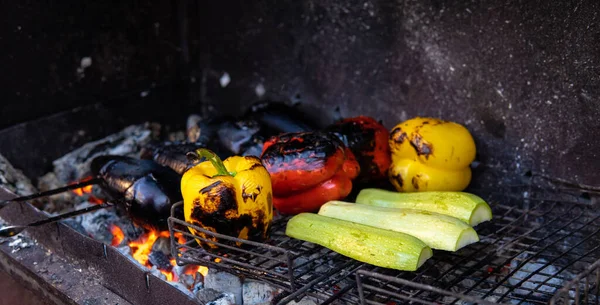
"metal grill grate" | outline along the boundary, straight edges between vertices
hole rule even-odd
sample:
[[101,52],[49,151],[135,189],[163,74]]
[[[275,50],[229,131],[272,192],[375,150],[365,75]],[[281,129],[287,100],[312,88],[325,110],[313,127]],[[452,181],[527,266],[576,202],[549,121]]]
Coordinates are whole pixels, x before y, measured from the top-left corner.
[[[211,232],[183,221],[174,217],[169,217],[169,224],[171,239],[171,251],[178,265],[193,264],[208,266],[246,276],[263,280],[283,289],[289,293],[293,293],[291,297],[298,296],[314,284],[333,276],[346,268],[353,268],[361,263],[350,260],[332,251],[314,244],[290,238],[285,235],[285,227],[289,217],[278,217],[273,221],[271,237],[268,243],[257,243]],[[189,228],[203,232],[209,236],[220,238],[223,242],[227,241],[238,242],[244,245],[243,249],[216,242],[191,234]],[[220,246],[223,250],[219,253],[211,253],[199,248],[195,239]],[[182,235],[186,237],[186,242],[180,242],[176,235]],[[172,214],[173,216],[175,209],[181,208],[182,203],[173,205]]]
[[562,288],[559,291],[551,300],[550,305],[575,304],[598,304],[600,297],[600,260],[598,260],[585,271],[581,273],[574,279]]
[[[547,304],[554,295],[564,295],[571,298],[585,291],[587,300],[598,295],[589,289],[597,289],[597,277],[585,276],[585,285],[569,282],[600,258],[600,214],[584,199],[564,193],[535,192],[530,189],[517,188],[503,193],[483,196],[490,204],[494,213],[493,221],[482,224],[476,228],[481,240],[456,252],[434,251],[434,256],[416,272],[404,272],[376,267],[349,259],[318,246],[286,237],[284,233],[287,218],[280,219],[274,223],[271,245],[256,244],[250,253],[238,254],[236,248],[221,256],[210,255],[194,247],[194,240],[180,245],[175,240],[173,249],[179,263],[207,264],[257,277],[278,285],[290,293],[281,303],[306,295],[316,296],[325,304],[336,302],[372,304],[392,304],[410,301],[423,304],[466,304],[470,303]],[[171,218],[170,225],[191,226],[183,221]],[[171,232],[181,232],[192,238],[186,228],[182,227]],[[220,263],[213,262],[216,257],[223,259]],[[263,258],[259,264],[258,256]]]

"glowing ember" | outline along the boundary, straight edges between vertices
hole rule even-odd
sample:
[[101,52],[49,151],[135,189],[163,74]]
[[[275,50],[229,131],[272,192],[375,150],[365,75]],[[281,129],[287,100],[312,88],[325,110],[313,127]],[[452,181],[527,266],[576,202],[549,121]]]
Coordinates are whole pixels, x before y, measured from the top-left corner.
[[174,276],[173,272],[162,270],[160,270],[161,273],[166,276],[166,280],[169,281],[173,281]]
[[124,234],[120,227],[117,226],[113,224],[112,226],[111,224],[110,230],[113,236],[113,238],[111,244],[112,246],[116,246],[120,245],[124,238]]
[[92,191],[93,186],[92,185],[88,185],[81,188],[74,189],[73,192],[79,196],[81,196],[85,194],[90,194]]
[[133,258],[142,264],[148,267],[152,267],[148,262],[148,255],[151,253],[154,242],[160,237],[169,237],[169,232],[167,231],[159,232],[155,230],[152,230],[142,236],[137,240],[129,243],[129,245],[132,250],[133,254]]
[[[161,237],[169,238],[170,236],[168,231],[164,231],[160,232],[155,230],[151,230],[143,235],[137,240],[129,243],[129,245],[132,250],[132,255],[134,259],[146,267],[150,268],[153,266],[149,261],[149,255],[150,255],[155,241]],[[208,272],[208,267],[189,265],[184,268],[184,274],[191,275],[195,278],[196,274],[198,272],[205,276]],[[169,270],[160,270],[161,273],[165,275],[168,281],[177,281],[178,279],[176,274]],[[181,234],[175,234],[175,238],[177,238],[180,243],[185,243],[185,237]],[[170,263],[173,267],[177,265],[175,258],[170,258]]]
[[177,238],[178,243],[181,244],[185,244],[186,242],[185,236],[180,232],[174,232],[174,237]]
[[[79,196],[88,195],[92,193],[93,189],[93,185],[90,185],[72,190],[72,192]],[[103,201],[95,197],[90,195],[87,200],[92,203],[98,204],[103,203]],[[94,177],[88,177],[78,181],[80,182],[84,182],[92,179]]]

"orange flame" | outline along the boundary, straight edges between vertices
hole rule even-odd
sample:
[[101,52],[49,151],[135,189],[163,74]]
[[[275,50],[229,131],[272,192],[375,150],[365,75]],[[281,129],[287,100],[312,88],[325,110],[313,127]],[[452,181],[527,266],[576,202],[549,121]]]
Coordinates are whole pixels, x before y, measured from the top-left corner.
[[124,234],[121,228],[116,225],[112,224],[114,225],[111,225],[110,230],[113,236],[113,238],[111,244],[113,246],[117,246],[121,244],[124,239]]
[[[86,194],[91,194],[93,190],[93,185],[89,185],[83,187],[72,190],[72,192],[79,196],[88,195]],[[89,196],[88,199],[89,202],[97,204],[103,203],[103,201],[93,196]],[[90,176],[80,180],[80,181],[77,182],[84,182],[92,179],[94,178]]]
[[92,191],[92,185],[88,185],[81,188],[74,189],[73,192],[79,196],[81,196],[85,194],[90,194]]
[[[141,264],[151,269],[152,265],[149,261],[149,256],[152,250],[154,243],[158,238],[163,237],[169,238],[170,236],[168,231],[162,231],[150,230],[139,238],[140,239],[128,243],[132,251],[133,258]],[[208,272],[208,267],[189,265],[185,269],[184,274],[195,276],[197,272],[198,272],[205,276]],[[178,281],[177,275],[174,272],[166,270],[158,270],[166,276],[167,281]],[[185,242],[185,237],[180,233],[174,236],[180,244]],[[177,266],[175,258],[170,258],[170,264],[173,266]],[[114,232],[122,232],[120,228]],[[113,226],[117,228],[119,226]]]

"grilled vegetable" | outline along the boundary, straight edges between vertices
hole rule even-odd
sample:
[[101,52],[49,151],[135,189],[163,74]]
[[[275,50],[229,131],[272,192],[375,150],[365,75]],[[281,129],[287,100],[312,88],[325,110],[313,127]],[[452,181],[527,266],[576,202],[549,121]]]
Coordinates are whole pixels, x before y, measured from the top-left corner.
[[410,271],[415,271],[428,259],[432,256],[432,250],[422,241],[412,236],[402,233],[382,229],[310,213],[302,213],[295,216],[288,221],[286,229],[287,236],[321,245],[343,255],[359,261],[381,267]]
[[391,163],[390,149],[388,144],[389,134],[388,130],[380,123],[371,117],[363,116],[344,119],[339,122],[328,127],[326,130],[336,135],[354,154],[360,166],[361,173],[357,180],[362,182],[366,182],[386,178],[388,169]]
[[312,120],[308,119],[308,115],[304,113],[301,113],[297,107],[291,107],[281,102],[259,102],[254,104],[249,108],[244,117],[253,119],[261,123],[260,124],[276,131],[277,134],[282,133],[299,132],[312,131],[317,129],[316,125]]
[[140,155],[141,159],[151,159],[161,165],[166,166],[172,169],[180,175],[199,162],[201,160],[190,159],[185,155],[189,152],[206,146],[200,143],[170,142],[164,142],[162,143],[153,143],[149,144],[143,148]]
[[[332,178],[321,183],[308,190],[300,191],[288,196],[274,197],[273,202],[274,206],[283,214],[295,214],[307,211],[316,211],[323,203],[328,201],[346,197],[350,192],[352,188],[352,185],[349,179],[340,174],[336,174]],[[319,198],[319,200],[310,200],[313,198]]]
[[330,200],[342,199],[348,195],[352,187],[352,180],[360,173],[360,168],[351,151],[344,146],[342,142],[333,135],[325,132],[306,132],[302,133],[289,133],[272,138],[265,143],[261,157],[264,165],[271,177],[273,187],[275,208],[285,214],[316,211],[322,204]]
[[[200,149],[196,152],[199,157],[204,157],[209,160],[198,164],[184,174],[181,181],[181,190],[184,202],[184,215],[186,221],[209,231],[254,241],[262,241],[267,240],[273,216],[271,180],[268,173],[257,157],[250,157],[234,156],[223,161],[214,153],[205,149]],[[212,241],[224,243],[224,241],[189,228],[192,233]],[[214,243],[197,240],[204,249],[219,249]]]
[[181,195],[179,191],[180,183],[180,176],[170,168],[162,166],[150,160],[139,160],[130,157],[107,155],[96,157],[90,164],[92,174],[100,179],[100,185],[115,201],[119,202],[119,207],[123,206],[128,214],[135,222],[143,227],[162,230],[168,229],[167,220],[170,214],[172,204],[181,200]]
[[462,192],[433,192],[401,193],[377,189],[363,189],[359,193],[356,199],[356,203],[393,208],[402,208],[423,210],[451,216],[459,219],[471,226],[475,226],[481,223],[492,219],[492,211],[488,204],[481,198],[473,194]]
[[471,177],[470,163],[474,161],[476,150],[474,141],[468,130],[460,124],[433,118],[416,117],[396,125],[391,131],[389,141],[392,157],[392,162],[388,174],[391,182],[399,192],[426,191],[460,191],[465,189],[469,184]]
[[338,201],[331,201],[321,206],[318,214],[324,216],[349,221],[383,229],[390,230],[407,234],[414,236],[426,243],[430,248],[451,251],[456,251],[465,246],[479,241],[479,237],[473,228],[456,218],[440,214],[427,211],[408,209],[399,209],[382,207]]

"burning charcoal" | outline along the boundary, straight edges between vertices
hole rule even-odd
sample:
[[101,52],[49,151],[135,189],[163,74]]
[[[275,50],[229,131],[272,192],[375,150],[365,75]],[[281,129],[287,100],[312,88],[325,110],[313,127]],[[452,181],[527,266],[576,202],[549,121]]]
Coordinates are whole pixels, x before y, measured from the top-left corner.
[[121,155],[137,157],[142,146],[148,143],[152,137],[152,130],[146,125],[132,125],[119,132],[97,141],[90,142],[54,161],[54,172],[59,182],[63,185],[82,179],[90,174],[90,162],[96,157],[102,155]]
[[[46,203],[43,210],[53,213],[58,213],[62,212],[66,209],[70,208],[75,204],[79,204],[85,202],[86,198],[82,196],[79,196],[73,192],[65,192],[58,194],[54,195],[47,198],[40,198],[39,201],[45,201]],[[63,182],[60,182],[54,173],[51,172],[43,176],[38,179],[38,186],[39,190],[43,192],[54,189],[64,186]]]
[[131,258],[132,253],[131,249],[128,245],[124,245],[124,246],[117,247],[117,250],[122,253],[122,254]]
[[282,292],[283,290],[274,287],[266,283],[250,280],[245,280],[242,289],[243,304],[250,305],[266,304],[270,304],[274,298],[276,296]]
[[168,283],[175,287],[183,293],[187,294],[190,298],[194,298],[196,296],[183,284],[178,282],[174,282],[170,281]]
[[204,289],[203,278],[201,279],[203,280],[198,280],[198,277],[196,277],[196,283],[190,289],[191,292],[195,295],[197,295],[200,290]]
[[208,303],[205,304],[207,305],[232,305],[237,304],[236,301],[234,294],[229,292],[225,292],[218,296],[215,300]]
[[[119,218],[112,209],[103,209],[78,216],[73,218],[74,220],[78,221],[85,230],[87,234],[97,240],[110,245],[112,245],[113,235],[110,229],[110,225],[114,223],[118,222]],[[79,205],[78,208],[83,208],[91,205],[88,203],[84,203],[86,204]]]
[[150,273],[155,276],[163,280],[163,281],[167,281],[167,279],[165,275],[161,273],[159,269],[155,266],[152,266],[151,270],[150,268]]
[[134,241],[141,237],[145,230],[141,227],[136,225],[129,217],[125,216],[123,216],[114,224],[116,225],[121,229],[124,235],[126,241]]
[[179,275],[178,281],[182,284],[189,288],[193,287],[195,282],[195,280],[193,276],[188,274],[184,274],[180,276]]
[[36,188],[32,185],[30,180],[19,170],[14,168],[5,157],[0,154],[0,185],[4,187],[14,193],[18,195],[29,195],[37,192]]
[[220,296],[221,296],[221,292],[218,291],[210,288],[201,288],[195,292],[196,299],[201,303],[199,304],[206,304],[215,300]]
[[76,231],[84,235],[88,234],[87,233],[85,229],[81,224],[81,223],[72,219],[66,219],[61,222],[66,225],[67,225]]
[[219,289],[217,290],[223,291],[232,292],[235,297],[235,300],[239,300],[241,304],[242,296],[242,285],[240,279],[235,275],[224,272],[209,270],[209,271],[205,278],[204,283],[205,287],[208,288]]
[[[548,260],[541,258],[534,258],[520,267],[518,271],[513,274],[508,280],[511,285],[515,286],[516,289],[511,292],[514,294],[524,296],[528,295],[531,297],[540,299],[547,301],[548,296],[554,294],[558,288],[563,286],[564,282],[563,278],[571,278],[575,275],[570,274],[566,271],[562,272],[560,277],[556,277],[559,269],[553,265],[548,265]],[[519,264],[526,260],[528,255],[521,255],[521,259],[516,259],[511,262],[511,269],[517,268]],[[522,283],[519,282],[528,277],[530,277]],[[543,282],[545,284],[538,285]]]
[[166,237],[159,237],[154,243],[152,247],[152,252],[160,252],[167,256],[171,254],[170,247],[170,238]]
[[149,262],[154,266],[161,270],[166,270],[168,271],[172,269],[172,266],[169,259],[167,255],[166,256],[163,252],[157,251],[152,251],[148,256]]

